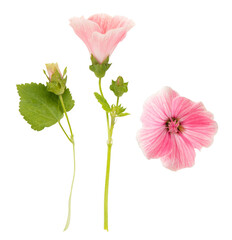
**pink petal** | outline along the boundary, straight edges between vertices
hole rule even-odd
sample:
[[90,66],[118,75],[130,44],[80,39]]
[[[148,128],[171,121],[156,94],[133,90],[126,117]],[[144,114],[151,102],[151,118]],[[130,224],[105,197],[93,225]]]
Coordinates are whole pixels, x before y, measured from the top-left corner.
[[160,91],[156,94],[147,99],[147,100],[144,105],[143,110],[142,117],[141,115],[141,120],[144,126],[147,126],[152,127],[155,125],[165,125],[166,121],[171,117],[172,110],[171,112],[172,103],[173,99],[177,97],[179,93],[177,93],[170,88],[169,87],[165,87]]
[[164,125],[163,127],[155,128],[143,128],[138,132],[137,137],[138,142],[145,156],[149,159],[162,157],[170,153],[172,145],[171,140],[170,134],[169,134],[166,129]]
[[97,32],[94,32],[92,36],[91,47],[91,51],[92,53],[99,62],[100,63],[102,63],[107,57],[111,55],[118,43],[124,39],[126,35],[127,31],[125,29],[121,28],[117,29],[116,29],[108,31],[106,34],[102,34]]
[[118,16],[112,17],[106,14],[96,14],[92,16],[88,19],[98,24],[101,29],[101,33],[103,33],[103,34],[113,29],[122,28],[123,28],[127,31],[129,31],[134,25],[133,21],[132,21],[127,18],[122,16]]
[[100,32],[103,34],[107,32],[109,23],[110,21],[111,23],[112,17],[106,14],[96,14],[88,18],[90,20],[94,22],[99,26],[101,30]]
[[161,162],[162,161],[164,166],[170,169],[175,171],[184,168],[193,166],[195,162],[195,152],[193,147],[191,143],[181,134],[170,134],[172,145],[172,150],[170,154],[165,156],[161,158]]
[[80,37],[87,47],[91,54],[92,36],[93,32],[100,32],[101,30],[99,26],[95,23],[91,21],[87,20],[82,17],[78,18],[79,17],[75,17],[70,19],[70,25],[73,29],[79,38]]
[[127,29],[125,30],[128,31],[135,25],[133,21],[125,17],[121,16],[116,16],[111,19],[111,22],[109,22],[108,29],[107,28],[108,31],[112,29],[121,28]]
[[134,23],[130,20],[124,17],[116,16],[117,17],[112,17],[108,15],[104,14],[97,14],[92,16],[87,20],[82,17],[80,18],[73,18],[70,20],[70,24],[73,28],[76,34],[81,38],[88,48],[90,53],[97,59],[99,63],[102,63],[107,57],[111,55],[118,43],[124,39],[128,30],[134,26]]
[[217,123],[213,119],[213,115],[207,111],[202,103],[195,103],[188,99],[183,97],[179,97],[173,100],[173,116],[180,119],[181,124],[184,129],[182,134],[190,141],[194,148],[201,149],[201,147],[208,147],[212,143],[214,135],[217,131]]

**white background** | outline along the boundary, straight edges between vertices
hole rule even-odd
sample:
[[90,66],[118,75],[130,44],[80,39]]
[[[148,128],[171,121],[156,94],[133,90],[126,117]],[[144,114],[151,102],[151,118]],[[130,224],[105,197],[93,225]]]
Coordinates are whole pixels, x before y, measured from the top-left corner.
[[[0,239],[45,239],[78,239],[82,240],[103,239],[142,239],[175,240],[216,239],[231,240],[232,204],[232,177],[231,136],[232,113],[231,109],[232,51],[232,1],[197,0],[189,1],[162,0],[158,1],[95,0],[55,1],[43,0],[37,1],[1,1],[0,16],[0,48],[1,90],[0,99],[1,113],[0,124],[1,128],[0,163]],[[202,101],[208,110],[212,112],[219,126],[219,130],[211,147],[197,152],[195,167],[174,172],[163,167],[159,159],[147,160],[138,146],[136,139],[136,132],[141,126],[140,117],[144,100],[164,86],[170,86],[180,94],[194,101]],[[117,121],[113,138],[112,158],[109,195],[109,232],[103,231],[103,204],[106,158],[106,141],[107,137],[105,115],[93,95],[93,91],[98,91],[98,81],[88,67],[90,63],[88,50],[81,40],[75,35],[69,24],[69,18],[82,15],[86,17],[96,13],[107,13],[111,15],[122,15],[134,20],[136,25],[118,46],[109,60],[112,64],[103,81],[103,92],[111,104],[115,99],[108,88],[111,81],[121,74],[129,84],[129,92],[122,97],[121,101],[131,115]],[[33,131],[18,112],[19,99],[16,89],[16,84],[34,82],[46,83],[46,79],[42,71],[44,63],[58,62],[62,70],[68,65],[68,85],[76,102],[75,107],[69,114],[76,141],[77,173],[73,191],[71,224],[67,232],[63,232],[67,214],[67,205],[73,169],[72,147],[57,124],[40,132]]]

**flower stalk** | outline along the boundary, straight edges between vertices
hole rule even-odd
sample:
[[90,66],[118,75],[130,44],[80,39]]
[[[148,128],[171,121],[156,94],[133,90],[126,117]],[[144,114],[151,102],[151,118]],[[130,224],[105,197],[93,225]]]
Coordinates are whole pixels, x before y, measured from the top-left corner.
[[110,165],[112,142],[112,135],[116,117],[122,117],[130,114],[125,112],[126,108],[120,105],[119,104],[119,99],[127,90],[128,83],[124,82],[121,76],[118,77],[116,81],[112,81],[110,88],[117,98],[116,105],[109,105],[103,94],[101,86],[101,80],[105,75],[107,70],[111,67],[111,63],[109,63],[109,59],[118,43],[124,39],[127,33],[134,25],[133,21],[130,20],[125,17],[116,16],[112,17],[106,14],[95,14],[89,18],[77,17],[70,19],[70,24],[76,34],[86,45],[91,55],[91,61],[92,63],[89,68],[99,80],[99,89],[100,93],[94,92],[95,97],[103,109],[106,113],[108,136],[107,149],[107,163],[106,172],[104,212],[104,229],[108,230],[108,195],[109,183]]
[[60,122],[59,123],[60,126],[62,130],[65,134],[69,141],[72,143],[73,147],[73,156],[74,164],[73,177],[71,187],[69,198],[68,205],[68,214],[64,230],[65,232],[68,228],[70,223],[71,215],[71,206],[72,192],[74,183],[76,167],[75,158],[75,146],[74,137],[71,126],[67,113],[62,96],[63,95],[59,95],[59,99],[60,101],[69,127],[70,133],[70,138],[62,126]]
[[[108,232],[108,197],[109,183],[110,169],[111,155],[112,141],[112,137],[115,120],[111,118],[111,126],[109,126],[109,115],[107,111],[106,113],[107,127],[108,131],[107,150],[107,162],[106,169],[105,184],[104,203],[104,230],[107,230]],[[99,78],[99,90],[102,97],[104,98],[104,97],[101,86],[101,78]]]
[[[108,133],[107,148],[107,159],[106,170],[105,183],[104,204],[104,230],[108,230],[108,201],[109,183],[110,171],[111,153],[113,141],[112,140],[113,131],[116,117],[120,117],[128,115],[128,113],[124,113],[125,109],[120,105],[119,104],[119,97],[123,95],[123,93],[127,92],[127,87],[128,83],[124,83],[123,78],[119,77],[120,81],[112,81],[112,84],[110,88],[114,93],[117,98],[116,103],[116,105],[114,105],[110,106],[104,97],[102,90],[101,83],[101,78],[99,78],[99,87],[100,95],[96,93],[95,94],[100,104],[101,103],[102,104],[102,108],[106,111],[106,116]],[[110,119],[111,121],[109,123],[109,116],[110,114]]]
[[107,230],[108,232],[108,197],[109,183],[110,167],[111,155],[112,141],[112,137],[113,129],[114,125],[111,125],[111,128],[109,130],[108,135],[107,150],[107,164],[106,169],[105,186],[104,203],[104,230]]

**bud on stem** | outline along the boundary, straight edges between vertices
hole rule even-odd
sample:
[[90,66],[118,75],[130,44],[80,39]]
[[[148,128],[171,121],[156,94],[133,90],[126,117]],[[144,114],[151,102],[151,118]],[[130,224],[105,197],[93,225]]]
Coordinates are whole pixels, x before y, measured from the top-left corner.
[[48,76],[47,75],[45,71],[44,72],[47,77],[49,81],[48,83],[47,81],[47,89],[48,91],[53,93],[57,95],[61,95],[64,93],[66,86],[67,76],[65,76],[66,74],[66,68],[65,68],[63,76],[62,75],[57,63],[53,63],[49,64],[46,64],[46,65]]

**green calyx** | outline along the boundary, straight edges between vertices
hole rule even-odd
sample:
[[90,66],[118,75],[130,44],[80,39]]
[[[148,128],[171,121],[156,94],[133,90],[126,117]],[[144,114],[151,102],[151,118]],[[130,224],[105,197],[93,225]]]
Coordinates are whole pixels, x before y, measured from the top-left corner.
[[120,76],[119,76],[116,81],[112,80],[112,84],[110,86],[110,90],[112,90],[114,92],[115,96],[120,97],[125,93],[128,91],[128,82],[125,83],[122,77]]
[[[65,68],[62,76],[58,69],[55,69],[54,73],[52,75],[50,80],[48,77],[49,82],[46,83],[48,91],[53,93],[57,95],[62,95],[64,92],[66,88],[67,76],[66,77],[67,68]],[[45,74],[45,71],[44,72]]]
[[91,57],[92,65],[89,66],[89,69],[94,72],[96,77],[98,78],[102,78],[104,77],[106,72],[109,68],[112,65],[108,63],[109,61],[109,56],[100,64],[97,60],[92,54]]

